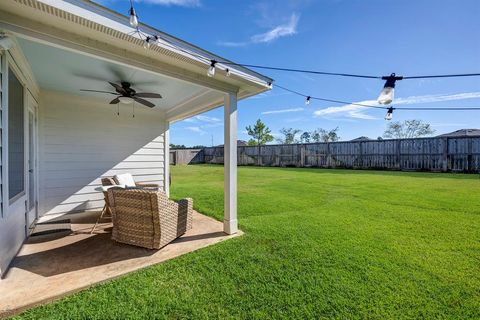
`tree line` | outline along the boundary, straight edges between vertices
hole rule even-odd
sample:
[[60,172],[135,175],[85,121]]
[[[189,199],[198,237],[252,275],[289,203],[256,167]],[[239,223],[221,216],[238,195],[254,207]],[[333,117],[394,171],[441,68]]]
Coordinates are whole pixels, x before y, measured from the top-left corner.
[[[339,127],[327,130],[328,129],[318,128],[312,131],[305,131],[294,128],[283,128],[279,130],[280,136],[276,138],[272,135],[270,128],[259,118],[254,124],[246,127],[247,134],[251,137],[247,145],[254,146],[264,145],[275,140],[279,144],[309,143],[328,142],[335,142],[340,140],[339,131]],[[387,127],[382,136],[376,139],[380,140],[384,138],[389,139],[416,138],[428,136],[433,134],[436,131],[432,129],[431,125],[420,120],[410,120],[389,122]],[[184,145],[169,144],[171,148],[179,149],[188,148]],[[202,145],[196,145],[190,148],[195,148],[202,149],[206,147]]]
[[[277,142],[281,144],[307,143],[324,142],[335,142],[340,140],[339,131],[339,127],[327,130],[322,128],[319,128],[312,131],[305,131],[293,128],[283,128],[279,131],[281,136],[275,139],[270,129],[259,118],[254,124],[246,127],[247,134],[251,137],[247,144],[251,146],[260,145],[264,145],[275,140]],[[379,141],[384,138],[390,139],[413,138],[428,136],[436,132],[431,127],[431,125],[420,120],[410,120],[389,122],[387,127],[382,137],[378,137]]]

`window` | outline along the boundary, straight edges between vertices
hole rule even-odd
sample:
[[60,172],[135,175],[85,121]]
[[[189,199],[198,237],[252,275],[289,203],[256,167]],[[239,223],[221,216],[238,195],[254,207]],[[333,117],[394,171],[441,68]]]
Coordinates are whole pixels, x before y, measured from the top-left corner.
[[11,200],[16,198],[24,192],[25,170],[25,163],[24,159],[25,155],[24,142],[24,99],[23,86],[15,75],[13,71],[9,68],[8,85],[8,173],[9,199]]

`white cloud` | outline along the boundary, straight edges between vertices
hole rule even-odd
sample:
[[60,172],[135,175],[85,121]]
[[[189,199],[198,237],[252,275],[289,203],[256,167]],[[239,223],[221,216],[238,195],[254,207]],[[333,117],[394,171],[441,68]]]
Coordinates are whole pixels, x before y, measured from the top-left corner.
[[211,123],[217,123],[221,122],[221,119],[215,117],[211,117],[203,115],[198,115],[184,120],[185,122],[194,123],[202,122]]
[[476,98],[480,98],[480,92],[470,92],[466,93],[462,93],[446,95],[436,95],[414,96],[405,98],[401,98],[395,99],[394,104],[405,104],[424,103],[441,102],[446,101],[459,100]]
[[199,134],[202,135],[209,133],[204,129],[207,129],[221,126],[223,122],[222,121],[221,119],[204,115],[199,115],[183,120],[188,123],[195,124],[194,126],[189,126],[185,127],[185,129]]
[[137,1],[144,2],[154,4],[164,5],[169,6],[174,5],[178,6],[191,7],[197,7],[201,5],[201,4],[200,0],[139,0]]
[[202,127],[194,126],[189,126],[191,127],[186,127],[186,129],[196,133],[199,133],[201,135],[208,133],[200,128]]
[[203,115],[196,115],[198,116],[194,117],[200,121],[211,123],[216,123],[221,122],[221,119],[215,117],[211,117]]
[[297,14],[293,13],[290,18],[289,22],[285,24],[278,26],[267,32],[255,35],[250,38],[253,43],[268,43],[273,41],[281,37],[293,35],[297,33],[297,28],[299,17]]
[[301,108],[295,108],[285,109],[269,111],[265,111],[261,113],[262,115],[277,114],[286,113],[302,111],[305,109],[303,108],[299,107]]
[[216,43],[219,45],[229,47],[242,47],[254,43],[269,43],[274,41],[279,38],[287,36],[291,36],[297,33],[297,28],[299,20],[299,15],[293,13],[290,17],[288,22],[284,24],[279,25],[270,30],[269,31],[251,36],[248,41],[241,41],[237,42],[233,41],[220,41]]
[[[463,93],[444,95],[434,95],[414,96],[395,99],[394,105],[405,105],[431,103],[458,100],[480,98],[480,92],[469,92],[467,93]],[[357,105],[349,104],[337,107],[330,107],[313,112],[316,117],[328,117],[331,115],[341,116],[359,119],[377,119],[374,117],[364,112],[372,108],[369,108]],[[379,106],[376,100],[366,100],[355,103],[374,106]]]
[[[341,115],[352,118],[363,119],[374,119],[376,118],[362,112],[368,108],[361,106],[349,104],[344,106],[334,107],[330,107],[323,109],[318,110],[313,113],[317,117],[323,117],[331,115]],[[376,101],[372,100],[362,101],[356,103],[362,104],[375,106],[379,104]]]

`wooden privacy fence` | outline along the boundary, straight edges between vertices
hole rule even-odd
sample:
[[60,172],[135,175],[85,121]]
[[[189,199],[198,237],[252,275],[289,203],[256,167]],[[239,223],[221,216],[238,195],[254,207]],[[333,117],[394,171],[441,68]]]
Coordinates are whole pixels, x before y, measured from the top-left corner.
[[170,164],[175,165],[180,164],[178,165],[185,164],[193,164],[204,163],[205,161],[203,155],[203,149],[171,149],[170,152],[170,156],[169,158]]
[[[293,167],[350,168],[361,169],[403,170],[409,171],[464,172],[480,173],[480,137],[469,137],[447,138],[439,137],[434,138],[399,139],[389,140],[358,141],[279,145],[251,146],[238,146],[238,165],[247,165]],[[186,155],[176,155],[178,164],[180,158],[192,158],[189,163],[202,163],[223,164],[223,147],[209,147],[202,150],[197,150],[194,157],[190,148],[185,150]]]
[[[238,165],[251,165],[285,167],[310,167],[397,170],[430,171],[445,172],[449,171],[460,172],[480,172],[480,137],[440,138],[428,138],[341,142],[275,145],[269,145],[257,147],[244,146],[238,147]],[[223,147],[204,148],[201,156],[205,163],[223,164]]]

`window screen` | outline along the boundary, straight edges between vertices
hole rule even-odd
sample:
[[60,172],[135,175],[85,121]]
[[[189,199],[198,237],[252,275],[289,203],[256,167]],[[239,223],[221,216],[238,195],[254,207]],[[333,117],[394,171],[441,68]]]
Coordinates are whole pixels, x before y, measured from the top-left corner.
[[9,199],[13,199],[24,191],[24,179],[25,175],[24,158],[25,154],[24,145],[24,103],[23,86],[13,72],[9,69],[8,90],[8,175]]

